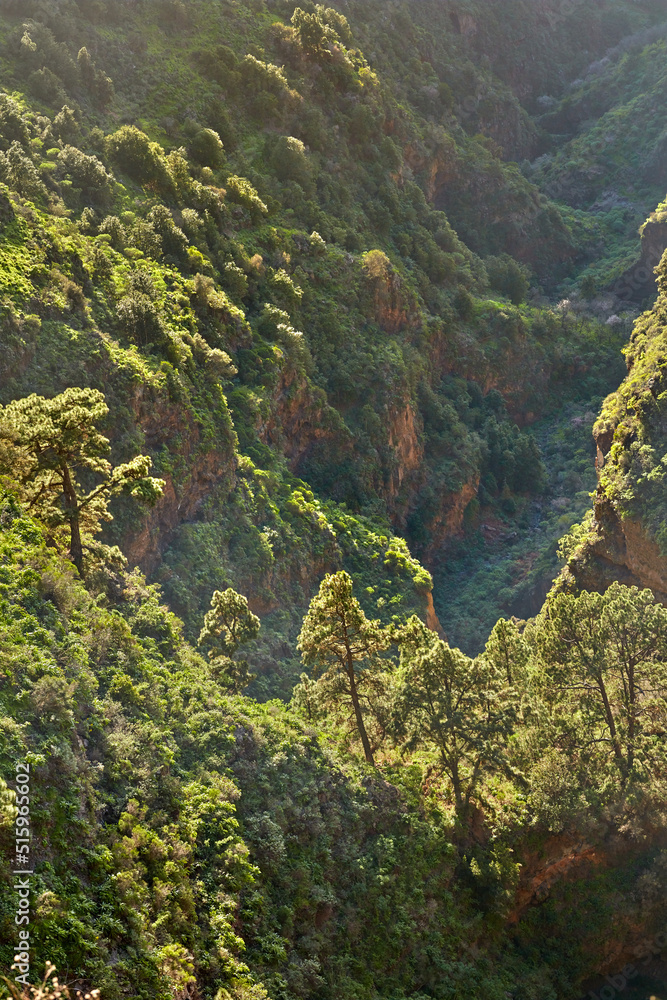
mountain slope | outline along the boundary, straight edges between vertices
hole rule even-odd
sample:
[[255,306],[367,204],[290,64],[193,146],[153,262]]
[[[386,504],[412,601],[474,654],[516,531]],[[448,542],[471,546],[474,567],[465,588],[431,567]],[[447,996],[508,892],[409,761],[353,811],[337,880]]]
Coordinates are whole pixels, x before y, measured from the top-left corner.
[[[50,534],[21,507],[21,486],[8,475],[1,501],[0,654],[4,667],[0,778],[11,782],[17,757],[33,767],[36,876],[34,966],[53,959],[67,979],[114,997],[306,1000],[310,998],[565,998],[660,950],[665,878],[663,770],[648,768],[629,786],[586,698],[575,704],[561,675],[545,596],[561,564],[556,541],[585,514],[596,478],[589,430],[606,396],[596,433],[604,456],[595,518],[566,537],[564,590],[605,589],[613,579],[663,589],[660,380],[664,297],[635,326],[625,383],[621,352],[635,314],[615,285],[639,257],[638,225],[665,196],[659,169],[664,110],[662,2],[350,2],[330,7],[259,0],[7,0],[0,11],[0,402],[82,386],[105,392],[113,463],[148,453],[166,490],[153,510],[119,497],[101,538],[123,551],[82,583]],[[376,770],[366,766],[341,710],[317,715],[303,683],[287,706],[302,669],[296,640],[306,608],[326,572],[347,569],[366,614],[395,630],[414,614],[478,660],[445,648],[445,662],[502,678],[494,695],[514,721],[495,770],[484,752],[469,815],[461,819],[438,752],[401,731],[397,686],[411,662],[394,641],[381,665]],[[214,589],[244,592],[262,627],[246,654],[256,678],[242,698],[194,648]],[[14,898],[7,870],[2,877],[3,967],[12,964]],[[3,849],[11,848],[12,800],[1,787]],[[640,571],[627,554],[630,525],[641,525]],[[660,759],[662,714],[656,709],[647,760]],[[488,639],[498,617],[538,617],[522,631],[507,621]],[[661,207],[644,233],[660,243]],[[637,977],[637,1000],[660,988]]]

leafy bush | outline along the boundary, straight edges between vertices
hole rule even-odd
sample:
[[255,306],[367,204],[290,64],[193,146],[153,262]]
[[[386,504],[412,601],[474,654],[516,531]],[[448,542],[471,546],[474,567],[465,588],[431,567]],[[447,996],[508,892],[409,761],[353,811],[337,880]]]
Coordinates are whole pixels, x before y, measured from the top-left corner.
[[140,184],[164,184],[167,177],[161,147],[150,140],[148,136],[134,126],[126,125],[106,138],[105,143],[107,154],[118,166]]
[[48,104],[55,105],[63,102],[66,96],[62,83],[58,76],[47,67],[46,67],[32,73],[28,80],[28,87],[34,96]]
[[190,153],[195,162],[202,166],[208,166],[212,168],[218,168],[224,163],[224,147],[219,135],[212,129],[201,129],[194,137],[190,145]]
[[266,205],[260,198],[257,192],[252,185],[246,178],[235,175],[227,177],[226,190],[228,199],[240,205],[249,212],[252,221],[257,222],[269,212]]
[[10,147],[7,153],[0,153],[0,179],[9,185],[27,198],[35,199],[46,196],[46,189],[33,162],[27,155],[19,142],[15,140]]
[[97,196],[101,199],[108,195],[112,177],[98,158],[94,156],[88,156],[73,146],[67,145],[58,153],[58,158],[63,170],[85,194]]
[[120,299],[117,306],[116,313],[120,328],[125,335],[140,346],[144,347],[148,346],[163,347],[167,341],[167,332],[158,308],[154,301],[144,292],[134,289]]
[[529,288],[529,271],[526,266],[520,264],[508,255],[507,254],[486,259],[485,263],[491,287],[507,296],[513,304],[518,305],[524,302]]
[[283,181],[293,180],[302,185],[307,184],[310,178],[311,171],[303,142],[291,136],[281,136],[274,145],[271,155],[271,164],[278,178]]

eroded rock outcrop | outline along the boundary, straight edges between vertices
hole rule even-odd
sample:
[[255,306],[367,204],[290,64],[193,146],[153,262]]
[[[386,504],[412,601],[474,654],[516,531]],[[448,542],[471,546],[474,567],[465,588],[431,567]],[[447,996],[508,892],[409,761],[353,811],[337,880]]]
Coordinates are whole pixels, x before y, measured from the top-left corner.
[[655,295],[657,288],[655,271],[667,247],[667,218],[654,214],[645,224],[641,232],[641,252],[639,260],[620,277],[613,287],[613,291],[622,302],[641,304],[649,297]]
[[195,518],[204,503],[215,489],[232,489],[235,481],[236,458],[231,420],[225,434],[218,432],[214,446],[204,443],[202,431],[192,412],[171,402],[152,391],[144,384],[136,388],[129,402],[137,425],[143,431],[146,447],[155,454],[168,447],[173,471],[159,472],[165,483],[164,493],[154,508],[143,517],[139,530],[130,529],[124,539],[123,550],[130,565],[137,565],[147,574],[153,573],[179,525]]
[[667,463],[667,395],[663,376],[667,355],[667,326],[665,322],[667,257],[657,270],[660,295],[653,310],[642,315],[636,324],[626,352],[628,375],[617,391],[607,398],[595,428],[598,486],[590,529],[572,555],[563,577],[566,584],[593,591],[602,591],[614,581],[651,589],[658,600],[667,604],[667,556],[665,552],[665,535],[667,531],[667,506],[665,502],[665,467]]

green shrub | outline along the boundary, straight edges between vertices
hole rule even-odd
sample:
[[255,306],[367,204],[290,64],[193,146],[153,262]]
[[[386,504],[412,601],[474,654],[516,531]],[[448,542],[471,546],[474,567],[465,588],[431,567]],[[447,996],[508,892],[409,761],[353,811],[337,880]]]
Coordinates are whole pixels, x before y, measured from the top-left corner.
[[88,156],[75,147],[67,145],[59,153],[58,158],[62,169],[85,194],[103,197],[108,194],[112,178],[100,160],[94,156]]
[[140,184],[164,184],[167,177],[163,154],[159,145],[151,141],[148,136],[134,126],[126,125],[106,138],[105,145],[107,154],[123,171]]
[[257,92],[265,91],[278,96],[289,94],[289,85],[282,69],[274,64],[259,60],[254,56],[248,53],[240,65],[240,73],[248,96],[252,98]]
[[66,144],[76,145],[80,137],[80,128],[74,111],[68,106],[63,106],[48,127],[44,137],[46,145],[54,145],[57,140]]
[[189,151],[194,161],[201,166],[208,166],[215,169],[219,168],[224,163],[224,146],[217,132],[207,127],[197,132],[190,144]]
[[151,210],[148,216],[148,222],[161,239],[164,253],[182,262],[186,258],[188,247],[188,240],[184,233],[176,224],[170,211],[163,205],[156,205]]
[[240,205],[248,211],[253,222],[259,222],[263,216],[269,212],[266,205],[261,199],[253,186],[246,178],[234,175],[227,177],[226,186],[227,199]]
[[19,142],[13,142],[7,153],[0,153],[0,179],[24,196],[31,199],[35,199],[46,196],[46,189],[33,162],[26,154]]
[[0,94],[0,140],[2,149],[7,150],[12,143],[16,142],[27,148],[30,142],[30,133],[28,124],[15,101],[11,98],[4,94]]
[[282,181],[293,180],[303,186],[309,182],[311,171],[303,141],[291,136],[281,136],[274,145],[270,159],[271,164],[278,178]]
[[32,73],[28,80],[28,86],[31,92],[34,96],[48,104],[55,105],[63,102],[66,96],[62,83],[58,76],[47,67],[46,67]]
[[490,286],[509,298],[513,304],[519,305],[525,301],[530,285],[530,271],[526,266],[519,263],[507,254],[503,254],[498,256],[487,258],[485,262]]
[[153,300],[143,292],[132,288],[118,303],[116,310],[116,314],[119,326],[122,331],[130,340],[143,347],[151,346],[162,347],[166,344],[168,337],[167,332],[157,306]]

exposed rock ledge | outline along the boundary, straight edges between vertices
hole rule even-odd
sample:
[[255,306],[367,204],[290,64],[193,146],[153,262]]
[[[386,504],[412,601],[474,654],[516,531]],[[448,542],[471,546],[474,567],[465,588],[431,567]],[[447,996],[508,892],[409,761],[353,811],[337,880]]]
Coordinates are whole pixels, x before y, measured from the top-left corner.
[[660,552],[655,542],[648,537],[639,522],[626,518],[621,518],[603,492],[599,488],[594,509],[593,534],[582,550],[575,555],[569,567],[581,589],[592,591],[604,591],[614,580],[625,585],[651,589],[660,602],[667,605],[667,560]]

